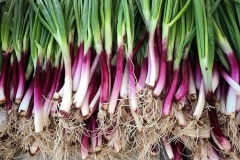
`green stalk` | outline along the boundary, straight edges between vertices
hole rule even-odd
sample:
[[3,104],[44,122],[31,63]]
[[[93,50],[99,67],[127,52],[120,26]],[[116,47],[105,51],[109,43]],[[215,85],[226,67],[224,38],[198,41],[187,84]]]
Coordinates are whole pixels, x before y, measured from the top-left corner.
[[51,60],[52,55],[53,51],[52,53],[53,49],[54,40],[53,36],[50,35],[49,41],[49,45],[48,43],[46,51],[46,56],[47,60]]
[[181,61],[183,54],[183,48],[184,42],[186,35],[185,37],[186,32],[185,29],[185,17],[183,16],[180,18],[179,25],[177,25],[179,30],[180,30],[180,32],[179,36],[176,37],[176,57],[175,57],[173,69],[179,68],[180,66]]
[[80,16],[81,17],[82,15],[83,5],[81,0],[79,1],[75,1],[73,2],[74,14],[76,23],[77,35],[77,45],[80,46],[80,44],[83,40],[82,25]]
[[74,8],[73,3],[77,3],[76,2],[69,0],[65,0],[61,2],[63,3],[62,7],[63,5],[62,9],[64,14],[64,18],[66,27],[66,35],[71,35],[71,32],[73,32],[72,29],[73,31],[73,26],[75,18],[74,15]]
[[125,22],[124,20],[126,27],[127,43],[127,47],[126,59],[129,55],[131,58],[133,50],[134,32],[134,21],[133,8],[133,4],[132,0],[128,2],[125,1],[127,0],[125,0],[123,4],[125,5],[123,5],[124,11],[124,18]]
[[125,34],[125,26],[123,14],[123,11],[122,2],[119,6],[119,11],[117,21],[118,22],[117,25],[117,40],[118,46],[123,44],[123,37]]
[[[38,16],[37,14],[33,25],[31,29],[30,27],[30,40],[31,48],[30,46],[31,52],[31,58],[33,62],[34,66],[35,69],[37,66],[37,62],[38,56],[42,57],[42,56],[38,54],[42,52],[39,52],[39,51],[41,47],[40,46],[38,43],[39,40],[41,36],[42,25],[41,24],[38,20]],[[41,57],[40,59],[42,59]]]
[[224,55],[224,54],[221,48],[219,47],[217,47],[216,50],[217,55],[221,63],[224,67],[224,70],[225,68],[227,72],[228,71],[229,73],[230,70],[227,59],[226,58]]
[[[167,26],[169,25],[163,25],[167,27],[166,30],[165,34],[169,34],[169,37],[166,39],[168,40],[167,45],[167,61],[168,65],[172,65],[167,67],[172,67],[167,69],[173,70],[172,69],[173,53],[174,46],[175,42],[177,27],[176,23],[174,24],[173,24],[171,28],[169,27]],[[169,7],[173,5],[172,4],[168,4],[167,6],[167,10],[168,11],[164,12],[166,17],[164,19],[166,20],[163,20],[167,23],[169,22],[171,18],[176,16],[179,11],[180,6],[179,3],[181,1],[177,1],[173,7],[171,8]],[[170,13],[168,12],[173,11]],[[170,74],[169,74],[170,76],[172,75]]]
[[23,40],[23,53],[27,53],[28,52],[29,44],[29,36],[30,38],[29,33],[30,27],[28,21],[26,24],[26,29],[24,33]]
[[84,41],[84,55],[88,54],[87,53],[87,50],[91,47],[92,43],[92,35],[91,26],[91,22],[90,18],[91,18],[90,14],[91,10],[91,3],[87,4],[89,3],[84,2],[83,12],[82,19],[83,32],[84,34],[83,33]]
[[150,1],[138,0],[136,0],[136,3],[138,7],[142,17],[144,20],[146,26],[149,31],[150,26],[151,14],[150,5]]
[[112,30],[111,25],[112,15],[111,17],[112,13],[112,0],[104,0],[104,8],[105,14],[104,23],[105,21],[104,28],[104,33],[105,33],[104,37],[105,43],[104,42],[106,53],[109,56],[111,56],[112,50]]
[[11,26],[13,14],[14,13],[13,10],[14,6],[13,8],[13,1],[8,1],[7,4],[5,4],[4,12],[1,20],[1,44],[2,44],[1,46],[2,50],[6,52],[11,50],[11,43],[10,45],[11,37]]
[[240,3],[236,3],[235,6],[236,11],[238,20],[238,24],[240,27]]
[[229,2],[225,0],[218,8],[219,8],[219,16],[221,16],[221,25],[232,47],[233,48],[238,59],[239,61],[240,59],[240,31],[238,26],[239,26],[236,21],[235,16],[233,12],[233,8],[231,7],[230,2]]
[[[177,33],[176,35],[177,29],[177,24],[174,24],[170,30],[169,35],[168,41],[167,54],[167,61],[173,61],[173,53],[174,53],[173,51],[175,46],[174,46],[176,42],[175,41],[175,40],[177,36],[176,37]],[[179,28],[178,29],[179,31]]]
[[22,35],[23,30],[23,26],[24,26],[23,22],[23,18],[25,17],[21,16],[24,14],[23,11],[24,10],[22,1],[17,1],[14,6],[14,10],[13,25],[13,32],[12,30],[13,38],[13,45],[18,61],[22,60],[21,59],[22,53],[22,43],[21,45],[23,38],[23,33]]
[[188,0],[186,3],[177,15],[173,18],[171,22],[168,23],[169,28],[170,27],[184,14],[188,8],[190,4],[191,0]]
[[[190,4],[191,0],[188,0],[186,3],[177,14],[177,11],[176,13],[178,5],[179,1],[180,0],[176,0],[174,7],[173,6],[174,1],[167,1],[165,4],[165,10],[167,11],[164,11],[163,26],[163,31],[161,32],[163,32],[162,36],[163,34],[163,39],[164,39],[168,36],[168,32],[169,30],[178,20],[186,11],[188,8]],[[173,12],[173,16],[172,14]]]
[[93,33],[94,42],[94,46],[97,53],[98,54],[100,54],[102,51],[103,50],[102,41],[100,29],[99,18],[98,12],[98,8],[99,6],[98,1],[92,1],[92,16],[91,20]]
[[[192,3],[189,7],[189,9],[187,10],[185,15],[186,19],[186,37],[187,37],[191,34],[192,30],[195,30],[195,21],[193,4]],[[187,56],[189,52],[192,42],[192,41],[186,46],[185,47],[185,51],[184,51],[185,53],[184,58],[187,58]]]

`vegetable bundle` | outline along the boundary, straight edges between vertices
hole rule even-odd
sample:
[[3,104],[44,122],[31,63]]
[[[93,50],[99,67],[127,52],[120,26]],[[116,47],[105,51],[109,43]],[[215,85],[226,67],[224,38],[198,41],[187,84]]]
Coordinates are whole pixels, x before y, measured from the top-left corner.
[[84,159],[101,159],[124,158],[153,159],[160,152],[170,159],[183,159],[189,157],[193,159],[238,159],[240,149],[240,111],[240,79],[239,75],[240,55],[240,2],[224,0],[153,0],[149,1],[141,0],[91,0],[87,1],[79,0],[8,0],[0,3],[1,40],[0,75],[0,158],[9,159],[16,157],[18,152],[28,152],[30,156],[39,155],[55,159],[66,159],[80,156]]

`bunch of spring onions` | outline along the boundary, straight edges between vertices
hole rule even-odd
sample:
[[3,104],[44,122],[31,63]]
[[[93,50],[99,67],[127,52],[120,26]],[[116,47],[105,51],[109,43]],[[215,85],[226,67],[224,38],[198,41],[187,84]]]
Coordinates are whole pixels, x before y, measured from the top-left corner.
[[71,157],[86,159],[157,159],[159,154],[165,158],[179,160],[188,158],[197,160],[204,159],[240,159],[240,69],[240,0],[113,0],[73,0],[9,0],[0,2],[0,159],[11,159],[17,157],[19,152],[34,156],[40,155],[44,158],[59,159],[67,159]]

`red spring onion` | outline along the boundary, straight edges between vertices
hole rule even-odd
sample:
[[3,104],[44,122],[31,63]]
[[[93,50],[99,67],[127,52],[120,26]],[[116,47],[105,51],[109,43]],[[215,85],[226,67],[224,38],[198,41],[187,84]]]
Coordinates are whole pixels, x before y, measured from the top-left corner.
[[[14,5],[13,28],[13,47],[15,51],[18,62],[19,81],[18,86],[17,92],[15,98],[15,103],[20,104],[21,101],[24,93],[25,85],[25,70],[24,66],[28,63],[25,60],[23,54],[24,50],[23,49],[23,43],[24,33],[28,31],[25,30],[29,29],[26,21],[24,21],[26,15],[27,16],[29,15],[23,13],[25,9],[27,9],[26,3],[22,2],[24,1],[19,1]],[[26,62],[24,65],[23,64],[23,62]],[[27,27],[22,27],[22,26],[26,26]]]
[[[2,61],[2,65],[0,79],[0,104],[5,104],[6,100],[5,93],[5,88],[7,81],[8,75],[7,77],[8,71],[8,66],[10,61],[11,55],[12,50],[10,42],[11,38],[11,25],[13,14],[13,6],[12,2],[8,2],[10,3],[6,3],[6,5],[4,8],[4,13],[1,20],[1,30],[0,30],[2,34],[1,35],[1,42],[2,56],[3,54]],[[13,70],[14,72],[14,69]]]
[[34,116],[35,132],[37,133],[41,132],[43,129],[43,116],[42,95],[41,80],[40,78],[42,69],[41,67],[40,60],[38,60],[36,69],[34,79]]
[[[216,40],[219,45],[223,51],[226,55],[228,62],[230,71],[230,75],[235,82],[239,83],[239,72],[238,63],[233,51],[230,45],[225,37],[221,32],[220,29],[216,23],[212,23],[214,24],[214,29],[216,37]],[[227,114],[232,116],[233,118],[235,115],[236,107],[237,97],[236,93],[232,87],[230,87],[228,91],[228,93],[226,101],[226,110]]]
[[[109,96],[110,84],[109,65],[109,58],[111,51],[111,28],[108,21],[110,21],[111,17],[108,13],[107,11],[105,17],[106,19],[104,24],[106,28],[105,29],[105,34],[107,33],[106,30],[107,27],[109,31],[107,32],[110,34],[109,37],[110,38],[105,47],[107,47],[108,51],[108,54],[107,51],[103,49],[103,44],[99,28],[98,11],[98,2],[96,1],[92,1],[92,18],[93,34],[95,49],[98,55],[99,55],[101,70],[101,82],[100,101],[100,107],[104,110],[108,109],[107,108],[107,104]],[[108,37],[105,37],[105,43],[107,38]],[[107,6],[111,8],[111,3],[110,6]]]
[[117,37],[118,45],[117,50],[116,67],[116,74],[112,91],[109,103],[108,112],[111,116],[113,116],[117,104],[117,100],[119,96],[120,91],[122,82],[124,65],[124,61],[123,44],[123,39],[125,32],[125,28],[123,18],[123,9],[121,4],[119,7],[118,17],[117,32]]
[[[162,114],[165,115],[169,115],[171,111],[173,101],[176,91],[178,82],[178,78],[179,74],[181,60],[183,55],[184,47],[190,44],[195,34],[195,28],[194,30],[191,26],[189,29],[189,30],[186,35],[185,26],[185,19],[183,16],[180,18],[179,27],[181,30],[181,36],[182,38],[176,39],[177,43],[179,43],[177,50],[176,57],[174,61],[173,72],[172,82],[170,87],[165,98],[164,99],[162,110]],[[190,26],[192,25],[190,20]],[[187,57],[187,54],[184,56]],[[186,38],[185,40],[184,38],[185,36]]]
[[[203,79],[204,87],[205,91],[206,101],[211,107],[209,107],[208,112],[208,116],[210,121],[210,125],[212,129],[211,135],[215,142],[216,143],[220,145],[224,150],[230,150],[231,146],[231,145],[225,136],[220,128],[219,123],[217,117],[217,113],[215,107],[215,101],[213,96],[212,83],[212,71],[214,59],[214,54],[215,50],[214,41],[213,27],[212,16],[210,9],[211,4],[210,0],[206,0],[206,4],[203,0],[194,0],[195,21],[196,23],[196,33],[198,49],[198,52]],[[204,28],[201,27],[204,26]]]
[[[69,113],[71,108],[72,102],[72,75],[71,69],[72,65],[71,64],[71,60],[67,39],[67,31],[65,26],[66,26],[62,9],[59,1],[55,0],[46,2],[41,0],[37,2],[37,3],[43,16],[45,17],[41,17],[40,20],[47,29],[52,35],[59,45],[62,52],[63,59],[64,63],[65,78],[64,79],[64,92],[60,109],[61,114],[65,115],[66,117]],[[36,5],[33,0],[30,0],[30,4],[31,4],[35,12],[38,12]],[[47,3],[48,4],[46,5],[51,7],[47,8],[46,7],[45,3]]]
[[[146,81],[145,83],[151,87],[154,87],[157,77],[156,61],[155,56],[156,55],[155,50],[155,33],[157,28],[157,24],[159,19],[162,7],[163,2],[161,1],[153,1],[151,6],[149,3],[151,3],[148,1],[144,2],[146,1],[138,0],[140,1],[136,1],[138,5],[138,7],[141,13],[146,25],[149,32],[149,39],[148,56],[149,54],[148,61],[148,72],[147,76]],[[149,8],[152,7],[151,9]]]
[[[76,108],[80,108],[83,102],[85,96],[87,92],[88,85],[90,80],[90,68],[91,54],[92,50],[91,48],[92,38],[92,34],[90,30],[90,11],[91,13],[90,6],[91,6],[90,2],[85,1],[84,3],[82,20],[84,39],[84,50],[82,66],[81,76],[78,88],[73,102]],[[78,63],[80,63],[79,61]]]

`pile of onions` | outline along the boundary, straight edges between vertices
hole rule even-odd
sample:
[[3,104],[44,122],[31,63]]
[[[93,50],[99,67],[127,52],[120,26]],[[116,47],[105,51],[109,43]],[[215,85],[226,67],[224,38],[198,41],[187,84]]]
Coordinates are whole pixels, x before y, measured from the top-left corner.
[[189,157],[193,159],[238,159],[240,150],[240,70],[240,1],[216,0],[86,0],[7,0],[0,3],[0,44],[2,52],[0,58],[0,159],[10,159],[17,157],[17,153],[29,153],[29,156],[40,156],[53,159],[67,159],[71,157],[86,159],[125,159],[129,158],[144,159],[156,159],[160,153],[169,159],[181,160]]

